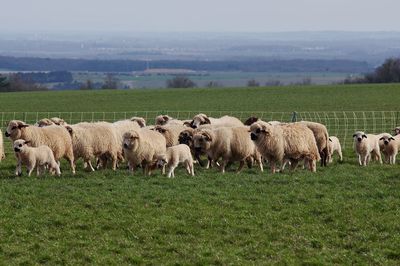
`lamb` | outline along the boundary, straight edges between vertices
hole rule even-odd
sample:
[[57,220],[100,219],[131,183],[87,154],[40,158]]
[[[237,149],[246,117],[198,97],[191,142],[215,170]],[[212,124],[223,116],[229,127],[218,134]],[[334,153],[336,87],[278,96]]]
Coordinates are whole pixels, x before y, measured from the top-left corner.
[[145,175],[150,175],[158,156],[162,155],[166,153],[166,140],[159,132],[146,129],[141,129],[137,130],[132,130],[125,133],[123,137],[123,145],[125,158],[128,162],[129,170],[133,175],[137,165],[141,164]]
[[339,161],[342,161],[343,159],[341,145],[339,139],[335,136],[330,136],[328,140],[328,162],[331,163],[333,162],[333,156],[334,152],[337,152],[339,156]]
[[92,159],[104,156],[111,158],[112,164],[112,169],[116,171],[116,168],[118,157],[122,157],[121,144],[114,129],[110,123],[102,122],[98,122],[96,123],[80,123],[78,124],[65,126],[71,136],[73,149],[75,160],[79,158],[83,158],[85,165],[90,167],[91,171],[95,170],[91,163]]
[[271,172],[276,173],[276,164],[280,163],[282,168],[284,160],[290,160],[292,170],[295,169],[299,161],[304,159],[310,171],[315,172],[316,170],[316,161],[320,159],[317,145],[312,131],[304,125],[296,123],[295,124],[277,125],[271,125],[265,122],[260,121],[251,125],[250,130],[250,137],[254,142],[262,156],[270,163]]
[[[43,145],[47,145],[53,151],[54,157],[57,162],[62,158],[67,159],[69,163],[73,174],[75,174],[75,169],[72,142],[71,138],[67,130],[62,126],[53,125],[45,127],[40,128],[40,127],[31,126],[22,121],[18,120],[13,120],[9,122],[5,135],[13,141],[18,139],[22,139],[30,142],[32,147],[37,147]],[[21,174],[21,163],[18,157],[18,162],[16,170],[16,174],[19,175]]]
[[396,162],[396,157],[398,153],[400,145],[400,135],[392,136],[391,135],[386,133],[387,134],[380,134],[379,143],[380,150],[381,150],[385,157],[385,161],[390,164],[395,164]]
[[255,146],[248,136],[248,128],[243,126],[242,127],[222,128],[211,130],[201,130],[195,133],[193,137],[193,142],[196,153],[206,153],[212,161],[217,162],[221,157],[220,169],[222,173],[225,173],[225,168],[228,162],[232,162],[239,161],[240,163],[237,173],[240,173],[244,165],[245,161],[249,158],[254,157],[259,165],[261,171],[263,171],[261,156],[257,151]]
[[190,120],[181,120],[173,118],[167,115],[160,115],[156,117],[155,121],[155,125],[162,125],[160,126],[167,125],[178,125],[183,126],[181,125],[186,125],[192,121]]
[[4,145],[2,133],[1,129],[0,131],[0,163],[4,158],[5,160]]
[[22,139],[18,139],[13,142],[14,152],[17,154],[21,161],[21,163],[27,166],[28,176],[31,176],[32,171],[37,167],[37,176],[38,176],[45,172],[45,166],[49,167],[50,171],[56,173],[59,177],[61,173],[59,166],[55,160],[52,150],[46,145],[41,145],[37,147],[29,147],[30,141],[26,141]]
[[185,164],[186,169],[189,175],[194,176],[194,171],[193,160],[190,149],[187,145],[183,144],[178,145],[167,148],[166,153],[158,156],[157,161],[157,165],[163,167],[166,165],[168,169],[168,175],[167,173],[168,178],[173,177],[175,177],[174,171],[177,166],[181,163]]
[[297,122],[306,126],[313,132],[321,158],[321,166],[326,166],[327,164],[328,156],[329,154],[328,149],[329,135],[326,126],[322,124],[314,122],[303,121],[299,122]]
[[49,118],[44,118],[38,121],[35,125],[41,127],[53,125],[67,125],[67,124],[63,119],[56,117],[55,117],[48,119]]
[[242,122],[238,119],[234,117],[230,116],[224,116],[220,118],[211,118],[204,114],[199,114],[195,116],[194,117],[190,124],[192,128],[197,128],[201,125],[207,124],[216,125],[227,127],[237,127],[244,126]]
[[182,125],[178,125],[160,126],[159,125],[155,127],[154,130],[159,132],[160,133],[165,137],[166,141],[166,146],[169,147],[179,144],[179,137],[181,132],[187,129],[188,128]]
[[357,131],[353,136],[354,140],[354,148],[358,156],[359,164],[361,166],[365,166],[368,164],[372,154],[377,158],[382,165],[382,161],[380,151],[379,142],[379,138],[377,135],[369,134],[365,134],[365,133],[361,131]]

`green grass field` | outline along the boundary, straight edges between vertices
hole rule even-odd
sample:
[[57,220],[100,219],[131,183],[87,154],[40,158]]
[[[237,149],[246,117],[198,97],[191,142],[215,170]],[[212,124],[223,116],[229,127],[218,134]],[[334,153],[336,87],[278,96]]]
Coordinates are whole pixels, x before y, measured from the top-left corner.
[[[262,175],[255,169],[245,169],[242,174],[236,175],[233,168],[225,175],[219,174],[216,169],[206,170],[195,165],[196,177],[188,177],[181,168],[172,180],[157,174],[145,179],[139,171],[132,177],[124,169],[99,171],[94,173],[84,172],[79,161],[77,174],[73,177],[64,163],[62,177],[13,177],[15,160],[6,141],[7,158],[0,165],[0,264],[10,265],[53,264],[124,264],[196,264],[200,265],[217,264],[302,264],[306,265],[347,264],[400,264],[400,167],[374,164],[364,168],[357,166],[355,156],[350,147],[344,150],[344,163],[336,162],[314,174],[301,170],[271,175],[266,168]],[[359,85],[355,86],[323,86],[268,88],[170,90],[70,92],[8,93],[0,94],[0,112],[144,111],[175,110],[200,111],[307,111],[376,110],[397,111],[400,98],[399,85]]]

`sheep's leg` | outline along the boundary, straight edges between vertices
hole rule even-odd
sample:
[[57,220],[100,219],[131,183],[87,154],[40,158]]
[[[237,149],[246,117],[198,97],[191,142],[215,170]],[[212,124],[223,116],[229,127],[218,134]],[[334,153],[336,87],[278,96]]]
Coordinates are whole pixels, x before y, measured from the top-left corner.
[[240,161],[239,167],[236,172],[238,174],[241,172],[245,164],[245,162],[244,161]]
[[220,165],[220,170],[224,175],[225,171],[225,167],[228,161],[226,160],[222,160],[221,164]]
[[22,164],[21,160],[17,157],[18,158],[18,162],[17,163],[15,175],[20,176],[22,175]]
[[392,158],[392,163],[395,164],[396,164],[396,154],[394,154]]
[[134,175],[135,167],[133,163],[129,162],[128,163],[128,170],[129,168],[128,172],[129,171],[131,175]]
[[376,152],[378,160],[380,164],[383,164],[382,160],[382,156],[381,156],[380,152]]
[[188,174],[191,175],[191,173],[190,162],[188,161],[185,162],[185,167]]
[[92,165],[90,158],[89,160],[88,160],[85,162],[89,167],[92,172],[96,171],[95,170]]
[[291,160],[291,171],[294,171],[297,167],[298,164],[298,160]]
[[190,167],[191,175],[194,176],[195,175],[194,170],[194,166],[192,161],[189,166]]
[[257,160],[257,162],[259,166],[261,172],[263,172],[263,163],[261,159],[261,158]]
[[55,172],[57,175],[58,176],[62,175],[61,174],[61,172],[59,166],[56,164],[55,164],[51,166],[51,169],[56,171]]
[[75,168],[74,160],[72,156],[72,158],[70,157],[68,157],[67,160],[69,162],[71,170],[72,170],[72,174],[75,174],[76,173]]
[[361,166],[363,165],[361,156],[362,155],[358,154],[358,159],[360,167]]
[[161,170],[161,175],[165,175],[166,171],[166,166],[164,163]]
[[316,163],[317,165],[316,160],[309,160],[309,170],[312,172],[316,172]]
[[273,174],[275,174],[276,170],[276,166],[275,162],[271,160],[270,163],[270,167],[272,175]]
[[34,168],[35,168],[35,164],[33,163],[32,165],[28,165],[27,170],[29,178],[30,177],[32,172],[33,172]]

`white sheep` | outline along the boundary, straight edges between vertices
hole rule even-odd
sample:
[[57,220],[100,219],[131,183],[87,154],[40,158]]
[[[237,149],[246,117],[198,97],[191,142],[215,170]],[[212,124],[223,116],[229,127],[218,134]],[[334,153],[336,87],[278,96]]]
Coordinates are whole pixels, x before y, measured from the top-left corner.
[[193,160],[190,149],[187,145],[183,144],[179,144],[179,145],[168,147],[165,154],[159,155],[157,159],[157,165],[161,167],[167,166],[168,171],[167,175],[169,179],[171,177],[175,177],[174,171],[177,166],[181,163],[185,164],[185,167],[189,175],[194,176],[194,169]]
[[250,128],[250,137],[254,142],[262,156],[270,162],[271,172],[276,173],[276,164],[280,163],[282,168],[286,159],[290,161],[292,170],[295,169],[299,161],[304,159],[310,171],[315,172],[316,170],[316,161],[320,159],[320,158],[313,132],[306,126],[298,123],[281,125],[271,125],[265,122],[259,121],[260,122],[253,123]]
[[366,134],[362,131],[358,131],[353,134],[354,142],[354,149],[358,156],[359,165],[362,166],[366,166],[369,162],[371,158],[371,154],[373,154],[378,160],[382,165],[382,162],[379,144],[379,138],[381,138],[376,135],[370,134]]
[[220,126],[229,127],[237,127],[244,126],[244,125],[240,120],[235,117],[229,116],[224,116],[220,118],[213,118],[201,113],[193,117],[193,119],[190,124],[192,128],[197,128],[201,125],[210,124],[214,126],[216,125]]
[[390,164],[395,164],[396,162],[396,157],[398,153],[400,146],[400,135],[398,135],[394,136],[394,137],[387,133],[385,133],[379,135],[379,146],[382,153],[384,154],[385,158],[385,162],[389,163]]
[[123,137],[123,141],[124,155],[126,160],[128,161],[129,170],[133,175],[137,165],[141,165],[143,169],[145,175],[150,175],[152,171],[156,164],[156,161],[158,156],[166,153],[166,143],[165,139],[159,132],[151,130],[145,129],[141,129],[137,130],[132,130],[125,133]]
[[32,171],[37,167],[37,174],[38,176],[44,173],[46,167],[50,168],[50,172],[55,172],[59,177],[61,173],[59,166],[55,160],[52,150],[47,146],[43,145],[36,147],[29,147],[30,141],[26,141],[22,139],[18,139],[13,142],[14,152],[17,154],[21,161],[21,164],[26,165],[28,172],[28,176],[31,176]]
[[0,162],[4,159],[5,159],[4,145],[2,132],[0,129]]
[[122,145],[118,138],[114,129],[110,123],[103,122],[89,123],[84,122],[73,125],[69,125],[65,126],[71,136],[75,160],[79,158],[83,158],[85,165],[90,167],[91,171],[95,170],[90,161],[95,158],[100,158],[104,156],[111,158],[112,164],[112,169],[116,170],[117,161],[119,157],[122,157]]
[[[69,163],[73,174],[75,174],[75,169],[72,142],[71,138],[67,130],[62,126],[50,125],[52,126],[42,127],[43,128],[28,125],[22,121],[17,120],[13,120],[9,122],[5,135],[13,141],[18,139],[22,139],[30,142],[32,147],[37,147],[43,145],[47,145],[53,152],[56,161],[58,162],[61,158],[65,158]],[[18,162],[16,170],[16,174],[19,175],[21,174],[21,164],[18,157]]]
[[339,156],[339,161],[342,161],[343,159],[342,151],[341,146],[339,139],[335,136],[331,136],[329,137],[328,148],[328,162],[331,163],[333,162],[333,156],[334,152],[337,152]]
[[261,156],[257,151],[255,145],[250,139],[247,127],[241,126],[243,127],[233,127],[229,128],[225,127],[212,130],[201,130],[195,133],[193,137],[193,142],[195,151],[207,154],[212,161],[217,162],[221,157],[220,170],[224,174],[226,165],[230,162],[240,162],[239,168],[237,169],[237,173],[240,173],[247,159],[255,157],[256,160],[259,165],[261,171],[263,171]]
[[320,123],[305,121],[300,121],[302,122],[297,122],[306,126],[313,132],[317,145],[320,154],[321,162],[321,166],[326,166],[327,164],[329,153],[328,149],[329,135],[326,126]]

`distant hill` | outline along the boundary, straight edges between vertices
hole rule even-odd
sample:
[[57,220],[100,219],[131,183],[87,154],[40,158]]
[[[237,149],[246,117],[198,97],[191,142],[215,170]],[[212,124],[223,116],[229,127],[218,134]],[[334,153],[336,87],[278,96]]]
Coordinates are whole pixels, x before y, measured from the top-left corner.
[[[306,59],[280,60],[255,60],[237,60],[219,61],[191,60],[159,60],[150,62],[150,67],[160,69],[184,69],[196,71],[232,71],[255,72],[331,72],[354,73],[363,73],[371,71],[372,67],[366,62],[349,60],[328,60]],[[45,58],[23,57],[0,56],[0,69],[12,71],[78,71],[101,72],[122,72],[143,71],[147,69],[148,61],[138,60],[109,60],[75,59],[55,59]]]

